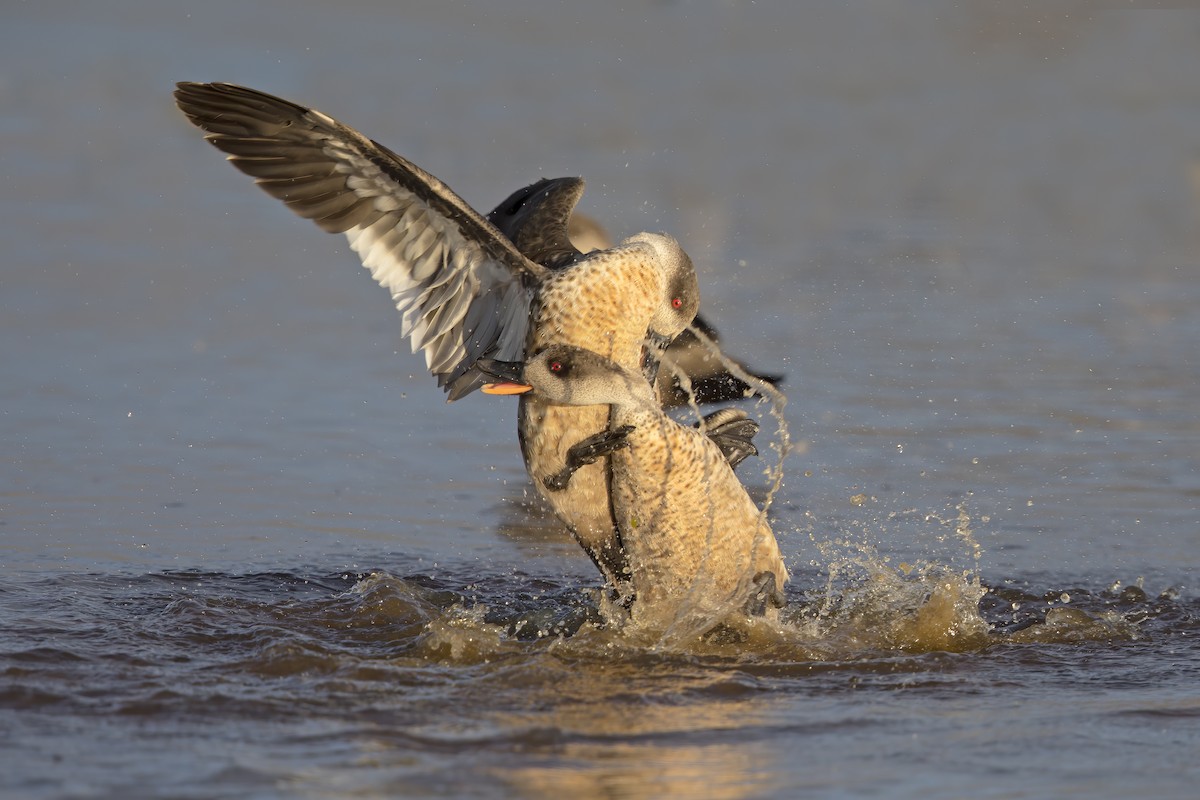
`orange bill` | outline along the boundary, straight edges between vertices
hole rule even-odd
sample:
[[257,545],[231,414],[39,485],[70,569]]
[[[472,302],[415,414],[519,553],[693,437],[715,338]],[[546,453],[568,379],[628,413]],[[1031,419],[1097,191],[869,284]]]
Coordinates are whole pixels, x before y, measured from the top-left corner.
[[481,392],[494,395],[510,395],[521,394],[530,391],[533,387],[527,384],[506,381],[502,382],[484,384],[481,388]]

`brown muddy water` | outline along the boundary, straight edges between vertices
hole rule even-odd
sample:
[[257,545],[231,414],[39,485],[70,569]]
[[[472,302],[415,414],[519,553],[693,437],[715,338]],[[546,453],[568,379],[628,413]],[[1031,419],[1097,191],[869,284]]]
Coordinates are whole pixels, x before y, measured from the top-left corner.
[[[551,3],[130,3],[8,5],[0,29],[0,601],[0,797],[25,798],[528,797],[1193,797],[1200,772],[1200,314],[1200,12],[1119,4],[861,4],[641,3],[568,12]],[[582,208],[620,236],[647,229],[674,233],[697,261],[705,310],[731,351],[758,369],[784,372],[791,447],[770,516],[794,576],[780,624],[669,649],[608,626],[594,569],[529,497],[509,401],[474,396],[449,406],[402,341],[391,305],[342,243],[294,217],[225,164],[171,104],[175,80],[231,80],[318,106],[413,159],[483,210],[537,177],[582,174],[590,183]],[[741,469],[760,497],[777,450]],[[764,420],[764,446],[778,437],[767,405],[746,407]]]

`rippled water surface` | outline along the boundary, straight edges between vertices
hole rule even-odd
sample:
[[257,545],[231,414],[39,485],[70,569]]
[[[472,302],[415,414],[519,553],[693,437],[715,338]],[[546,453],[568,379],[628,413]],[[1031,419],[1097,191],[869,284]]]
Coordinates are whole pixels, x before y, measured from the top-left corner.
[[[148,4],[131,1],[103,6],[15,5],[0,28],[0,367],[0,796],[17,798],[416,797],[1188,797],[1200,778],[1200,420],[1200,82],[1200,12],[1061,4],[1020,11],[990,4],[833,4],[651,3],[567,13],[554,4]],[[696,260],[705,309],[730,351],[756,368],[785,373],[791,449],[770,516],[793,575],[782,620],[666,648],[618,625],[590,564],[529,495],[509,401],[475,396],[449,406],[400,337],[392,306],[340,241],[297,219],[227,166],[172,106],[174,80],[232,80],[319,106],[425,166],[483,211],[536,177],[581,174],[589,180],[582,208],[620,237],[644,229],[673,232]],[[765,493],[779,437],[767,405],[746,406],[764,420],[763,455],[739,471],[757,498]]]

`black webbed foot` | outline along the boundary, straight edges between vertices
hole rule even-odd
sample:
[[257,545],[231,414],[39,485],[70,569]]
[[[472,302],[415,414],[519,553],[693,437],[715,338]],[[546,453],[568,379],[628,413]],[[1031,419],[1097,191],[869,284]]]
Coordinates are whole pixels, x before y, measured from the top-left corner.
[[786,605],[786,597],[778,587],[776,576],[773,572],[765,571],[756,574],[753,580],[754,591],[744,605],[744,611],[749,616],[765,616],[768,607],[781,608]]
[[567,487],[575,471],[584,466],[593,463],[600,458],[617,450],[628,446],[627,436],[635,427],[630,425],[625,425],[618,428],[602,431],[586,438],[571,447],[568,451],[564,469],[543,479],[545,487],[551,491],[562,491]]
[[736,468],[742,461],[753,455],[758,455],[757,449],[753,443],[753,439],[760,429],[759,424],[740,409],[732,408],[725,408],[709,414],[696,426],[707,434],[710,439],[718,446],[732,468]]

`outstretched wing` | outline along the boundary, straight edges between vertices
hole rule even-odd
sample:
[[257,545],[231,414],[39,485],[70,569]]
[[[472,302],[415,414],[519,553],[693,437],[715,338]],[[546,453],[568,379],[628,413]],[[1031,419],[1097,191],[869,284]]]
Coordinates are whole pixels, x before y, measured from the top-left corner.
[[395,153],[324,114],[258,91],[230,84],[177,83],[176,102],[192,123],[205,131],[207,140],[224,152],[235,167],[254,178],[261,188],[328,232],[343,233],[374,278],[389,291],[402,315],[402,333],[411,340],[413,352],[423,350],[428,368],[453,401],[479,386],[472,366],[481,356],[507,361],[522,360],[533,294],[548,270],[524,256],[493,225],[479,215],[441,181]]
[[512,194],[487,215],[488,220],[508,238],[522,254],[537,263],[554,269],[574,262],[582,254],[572,243],[568,233],[568,224],[573,210],[584,192],[584,182],[582,178],[565,177],[553,179],[543,179]]

